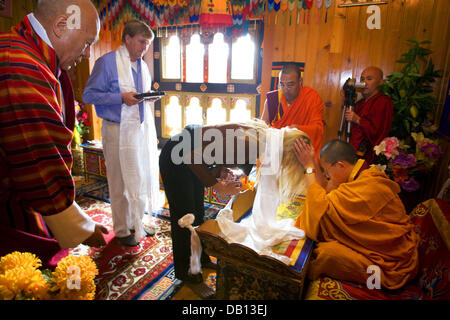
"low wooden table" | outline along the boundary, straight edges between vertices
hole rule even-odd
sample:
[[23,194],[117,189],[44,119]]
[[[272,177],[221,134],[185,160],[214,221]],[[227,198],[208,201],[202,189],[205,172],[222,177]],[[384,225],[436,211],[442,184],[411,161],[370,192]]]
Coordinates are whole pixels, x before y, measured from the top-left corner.
[[89,181],[89,176],[91,175],[102,178],[107,178],[107,174],[106,169],[105,160],[102,147],[99,147],[98,145],[87,143],[80,145],[83,149],[84,168],[85,172],[85,177],[86,181]]
[[[290,266],[272,257],[258,254],[253,250],[240,244],[227,242],[221,235],[220,229],[216,220],[207,220],[197,228],[197,232],[203,243],[206,253],[217,258],[216,298],[224,300],[270,300],[279,299],[283,300],[302,299],[303,289],[311,251],[313,246],[313,241],[309,239],[298,240],[300,251],[294,264]],[[234,221],[239,221],[244,216],[249,215],[255,194],[252,190],[239,195],[233,203],[233,208]]]

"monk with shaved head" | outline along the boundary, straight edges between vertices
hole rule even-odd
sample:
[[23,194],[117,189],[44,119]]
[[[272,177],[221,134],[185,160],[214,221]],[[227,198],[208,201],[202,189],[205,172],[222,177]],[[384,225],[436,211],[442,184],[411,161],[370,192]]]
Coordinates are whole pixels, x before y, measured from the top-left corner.
[[0,257],[12,251],[31,252],[38,256],[45,267],[55,266],[59,259],[68,253],[66,249],[75,247],[81,243],[97,247],[106,244],[102,233],[107,233],[107,229],[93,221],[75,202],[75,187],[71,171],[73,160],[70,147],[72,141],[75,119],[75,106],[70,79],[66,71],[75,66],[83,57],[88,59],[91,44],[97,40],[100,24],[96,8],[89,0],[39,0],[35,12],[28,14],[20,24],[9,32],[0,34],[0,206]]
[[[322,276],[329,276],[336,279],[354,282],[366,285],[373,272],[368,272],[374,268],[379,269],[379,282],[384,289],[399,289],[416,276],[418,269],[418,238],[398,194],[400,190],[399,185],[374,166],[370,167],[363,159],[358,159],[353,147],[345,141],[333,140],[327,143],[320,152],[320,162],[316,162],[314,148],[299,138],[295,146],[296,157],[305,169],[305,178],[307,186],[305,205],[296,222],[297,227],[305,231],[306,236],[314,240],[316,245],[308,272],[309,279],[314,280]],[[329,182],[327,187],[323,183],[327,178]]]
[[90,54],[90,46],[98,39],[98,35],[100,28],[100,23],[97,11],[95,7],[90,0],[40,0],[37,5],[35,12],[35,16],[44,28],[53,47],[59,59],[61,69],[67,70],[74,66],[83,58],[89,58]]
[[357,152],[358,156],[364,159],[371,164],[376,161],[375,153],[373,148],[381,142],[384,138],[388,136],[391,128],[394,112],[392,100],[386,95],[380,93],[380,87],[383,83],[383,71],[377,67],[371,66],[363,70],[360,81],[365,83],[365,88],[361,91],[363,98],[357,102],[354,110],[347,109],[345,115],[346,120],[352,123],[350,142]]

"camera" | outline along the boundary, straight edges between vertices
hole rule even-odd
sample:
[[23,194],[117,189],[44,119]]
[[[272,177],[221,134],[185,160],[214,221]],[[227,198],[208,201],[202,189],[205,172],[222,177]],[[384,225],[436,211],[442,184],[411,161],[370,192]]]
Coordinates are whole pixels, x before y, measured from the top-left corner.
[[355,105],[355,101],[357,96],[356,93],[356,88],[361,89],[366,87],[365,83],[358,82],[353,78],[348,78],[344,84],[343,89],[345,92],[344,104],[342,108],[341,122],[340,127],[338,134],[339,139],[343,139],[342,138],[345,131],[347,142],[348,142],[350,138],[351,130],[351,122],[345,121],[345,112],[347,109],[352,110]]
[[353,91],[359,88],[361,89],[366,87],[366,84],[362,82],[357,82],[356,79],[352,78],[348,78],[345,83],[343,87],[344,90],[347,91]]

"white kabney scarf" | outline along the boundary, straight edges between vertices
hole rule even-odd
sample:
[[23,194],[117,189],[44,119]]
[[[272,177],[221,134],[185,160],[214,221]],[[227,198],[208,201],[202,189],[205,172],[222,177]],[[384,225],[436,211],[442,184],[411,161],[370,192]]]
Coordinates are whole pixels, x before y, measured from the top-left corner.
[[304,231],[295,227],[293,219],[286,219],[276,220],[277,209],[280,203],[279,194],[277,184],[277,179],[280,169],[283,151],[283,138],[284,130],[274,129],[270,128],[268,131],[265,150],[261,167],[261,176],[258,184],[251,214],[249,218],[243,220],[239,223],[233,222],[233,213],[231,208],[235,195],[229,202],[226,207],[220,211],[216,219],[223,235],[229,243],[240,243],[252,249],[259,254],[269,255],[289,265],[291,259],[285,256],[275,254],[270,247],[282,242],[295,239],[303,239],[305,235]]
[[[122,176],[125,186],[125,195],[128,199],[130,203],[135,235],[136,241],[140,241],[145,235],[142,220],[144,216],[144,210],[149,211],[147,216],[151,216],[153,211],[157,209],[160,204],[159,181],[159,171],[157,147],[157,139],[153,112],[154,104],[144,100],[144,122],[140,122],[139,105],[127,106],[126,104],[122,104],[120,127],[119,154]],[[121,45],[116,51],[116,60],[120,91],[123,92],[137,91],[135,87],[130,59],[128,51],[125,46]],[[142,76],[143,92],[148,92],[151,88],[151,77],[146,63],[141,59],[141,72]]]

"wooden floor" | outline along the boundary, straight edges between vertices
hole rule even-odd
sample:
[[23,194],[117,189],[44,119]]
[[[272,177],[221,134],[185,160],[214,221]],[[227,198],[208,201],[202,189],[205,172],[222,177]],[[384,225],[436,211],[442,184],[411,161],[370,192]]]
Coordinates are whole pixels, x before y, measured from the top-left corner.
[[[202,300],[202,298],[201,298],[194,293],[190,288],[184,285],[183,286],[174,296],[171,300]],[[214,273],[215,273],[215,269],[211,269],[205,268],[203,271],[203,278],[206,279],[208,278],[209,274]]]

